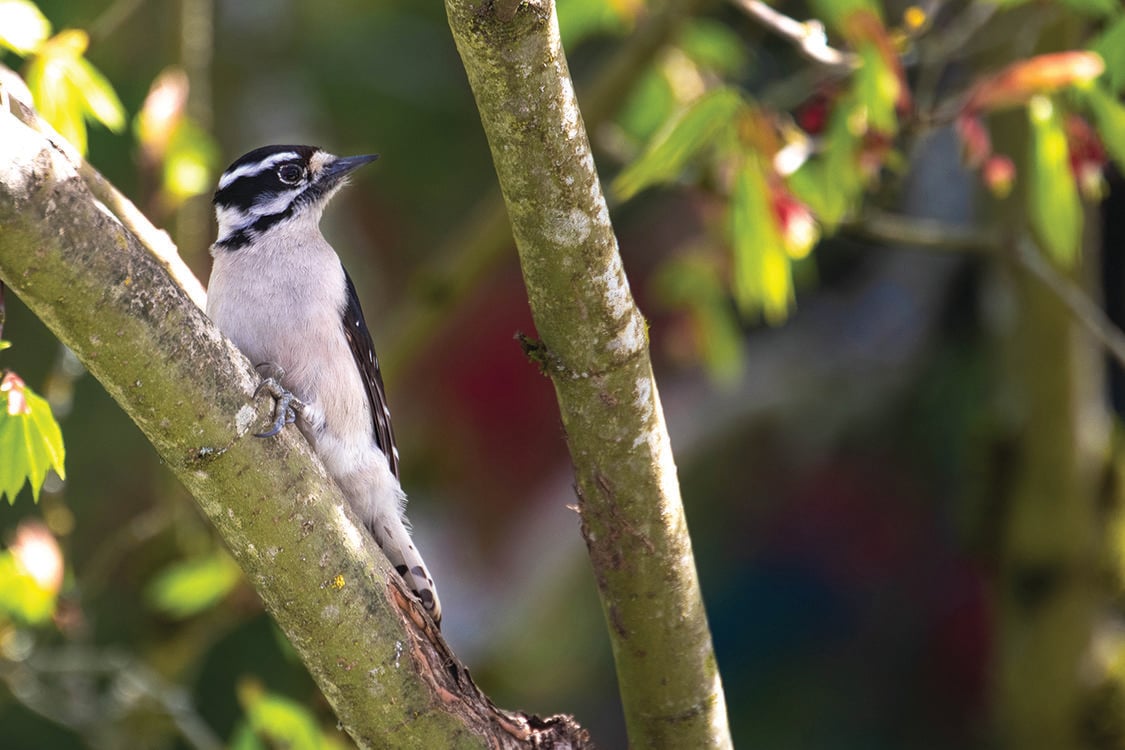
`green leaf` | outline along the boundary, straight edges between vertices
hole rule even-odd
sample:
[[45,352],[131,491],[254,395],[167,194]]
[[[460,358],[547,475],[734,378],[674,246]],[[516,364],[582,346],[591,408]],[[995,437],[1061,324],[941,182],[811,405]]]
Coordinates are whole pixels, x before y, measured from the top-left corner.
[[613,182],[613,190],[621,200],[627,200],[642,190],[653,185],[669,182],[678,177],[688,162],[713,143],[723,131],[731,127],[738,112],[745,106],[739,93],[734,89],[722,87],[706,93],[673,118],[655,135],[639,158],[627,167]]
[[1070,168],[1066,133],[1058,109],[1048,97],[1036,96],[1031,101],[1028,108],[1031,131],[1029,166],[1028,210],[1032,228],[1047,253],[1062,267],[1071,267],[1079,255],[1083,223],[1082,208],[1076,184]]
[[35,503],[39,498],[39,493],[49,469],[53,469],[65,479],[65,451],[60,428],[51,413],[49,404],[16,378],[10,376],[3,381],[7,387],[0,390],[0,495],[6,494],[11,505],[25,482],[30,483]]
[[785,249],[765,174],[756,156],[747,155],[739,167],[729,207],[731,240],[734,252],[734,272],[732,281],[735,300],[743,314],[755,314],[760,312],[769,324],[779,324],[787,318],[794,297],[791,260]]
[[896,105],[900,91],[900,82],[874,44],[860,45],[859,54],[862,64],[855,74],[853,90],[861,105],[865,107],[867,120],[870,128],[880,133],[892,135],[898,131],[898,120]]
[[26,56],[32,53],[51,35],[51,24],[42,14],[36,5],[28,0],[0,0],[0,47],[4,47],[21,56]]
[[1120,169],[1125,170],[1125,107],[1113,96],[1105,92],[1100,87],[1092,86],[1081,93],[1094,117],[1097,131],[1110,156]]
[[146,597],[151,605],[168,616],[179,619],[190,617],[217,604],[237,585],[241,574],[239,567],[225,552],[218,551],[211,555],[179,562],[161,572],[147,588]]
[[1104,78],[1108,83],[1111,91],[1118,94],[1125,85],[1125,15],[1123,15],[1107,27],[1101,35],[1090,45],[1090,49],[1098,53],[1104,60],[1106,67]]
[[750,59],[745,42],[729,25],[709,19],[696,18],[688,22],[680,35],[678,45],[690,59],[700,66],[720,74],[731,76],[736,75],[745,69]]
[[2,351],[12,346],[11,342],[6,341],[4,340],[0,340],[0,351]]

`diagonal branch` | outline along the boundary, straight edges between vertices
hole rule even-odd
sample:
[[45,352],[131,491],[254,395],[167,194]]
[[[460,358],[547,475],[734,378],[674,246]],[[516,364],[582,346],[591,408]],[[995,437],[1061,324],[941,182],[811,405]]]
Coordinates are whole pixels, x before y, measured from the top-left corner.
[[823,24],[816,20],[801,22],[789,17],[760,0],[732,0],[733,4],[769,30],[791,42],[806,59],[835,70],[848,71],[858,66],[858,59],[856,55],[835,49],[828,44],[826,31]]
[[730,748],[724,695],[712,647],[664,417],[649,358],[647,325],[632,298],[559,37],[554,5],[548,0],[526,0],[507,21],[490,4],[469,0],[445,0],[450,25],[478,105],[511,222],[534,320],[543,343],[525,345],[554,383],[575,471],[582,525],[611,640],[631,748]]
[[215,329],[158,259],[98,200],[87,184],[91,169],[76,162],[73,155],[5,111],[0,111],[0,279],[71,349],[138,426],[197,501],[296,650],[355,742],[364,748],[587,748],[586,734],[567,716],[540,718],[497,709],[477,687],[361,527],[301,436],[291,429],[276,440],[247,439],[267,418],[271,404],[251,398],[258,379],[246,359]]

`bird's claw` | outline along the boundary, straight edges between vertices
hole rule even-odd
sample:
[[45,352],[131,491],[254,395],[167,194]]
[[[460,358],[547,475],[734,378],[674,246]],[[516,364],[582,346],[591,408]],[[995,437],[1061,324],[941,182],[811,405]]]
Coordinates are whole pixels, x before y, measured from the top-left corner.
[[266,377],[255,391],[255,399],[264,391],[268,391],[276,401],[274,413],[274,420],[269,431],[253,434],[259,438],[267,438],[277,436],[285,426],[295,422],[299,411],[303,408],[303,403],[287,390],[274,377]]

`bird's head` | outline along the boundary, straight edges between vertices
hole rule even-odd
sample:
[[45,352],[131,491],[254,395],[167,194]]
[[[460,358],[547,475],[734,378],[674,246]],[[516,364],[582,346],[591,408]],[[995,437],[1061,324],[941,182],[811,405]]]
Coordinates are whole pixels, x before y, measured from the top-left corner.
[[237,159],[222,174],[213,200],[218,224],[217,250],[236,250],[251,244],[271,229],[287,222],[316,226],[327,203],[353,170],[376,159],[377,155],[338,157],[317,147],[293,145],[275,145],[258,148]]

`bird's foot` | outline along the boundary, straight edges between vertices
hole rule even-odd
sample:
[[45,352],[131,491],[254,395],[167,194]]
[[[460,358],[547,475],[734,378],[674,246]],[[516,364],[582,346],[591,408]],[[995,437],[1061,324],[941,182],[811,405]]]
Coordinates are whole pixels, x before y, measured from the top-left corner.
[[253,435],[259,438],[267,438],[277,436],[286,425],[293,424],[304,404],[280,384],[280,379],[283,373],[275,364],[258,365],[257,369],[264,375],[264,379],[255,391],[255,399],[264,391],[269,393],[276,401],[274,413],[274,419],[269,430]]

